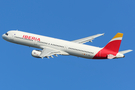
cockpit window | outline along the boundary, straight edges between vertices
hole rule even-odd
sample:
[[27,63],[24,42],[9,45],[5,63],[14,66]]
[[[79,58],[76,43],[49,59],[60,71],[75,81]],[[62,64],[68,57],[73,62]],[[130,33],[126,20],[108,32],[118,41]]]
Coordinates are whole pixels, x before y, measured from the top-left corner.
[[5,33],[5,35],[8,35],[8,33]]

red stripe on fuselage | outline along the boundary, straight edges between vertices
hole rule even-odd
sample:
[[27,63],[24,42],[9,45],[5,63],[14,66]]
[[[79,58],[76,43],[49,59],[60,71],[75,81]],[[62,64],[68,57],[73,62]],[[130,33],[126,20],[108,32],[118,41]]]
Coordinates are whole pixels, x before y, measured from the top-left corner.
[[117,52],[118,53],[121,42],[121,40],[115,40],[110,42],[106,45],[106,46],[97,53],[93,58],[94,59],[107,59],[107,55],[111,54],[115,56],[116,56]]

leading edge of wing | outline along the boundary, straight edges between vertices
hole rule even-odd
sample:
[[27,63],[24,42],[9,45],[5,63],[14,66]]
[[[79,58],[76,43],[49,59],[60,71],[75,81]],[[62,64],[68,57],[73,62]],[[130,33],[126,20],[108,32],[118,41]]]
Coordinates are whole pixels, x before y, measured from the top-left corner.
[[82,44],[88,42],[92,42],[92,40],[100,36],[104,36],[104,33],[100,34],[98,34],[91,36],[79,39],[72,41],[71,42],[79,43]]

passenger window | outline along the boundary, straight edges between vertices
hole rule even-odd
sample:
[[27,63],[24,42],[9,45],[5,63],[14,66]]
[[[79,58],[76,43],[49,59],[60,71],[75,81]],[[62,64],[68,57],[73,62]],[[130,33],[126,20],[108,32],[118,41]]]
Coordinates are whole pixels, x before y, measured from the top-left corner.
[[8,33],[4,34],[8,36]]

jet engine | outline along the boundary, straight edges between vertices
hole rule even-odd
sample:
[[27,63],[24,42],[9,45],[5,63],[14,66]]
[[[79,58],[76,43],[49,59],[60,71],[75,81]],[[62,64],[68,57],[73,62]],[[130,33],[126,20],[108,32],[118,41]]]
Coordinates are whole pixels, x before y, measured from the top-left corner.
[[32,56],[38,58],[42,58],[40,57],[41,51],[39,50],[33,50],[32,52]]

